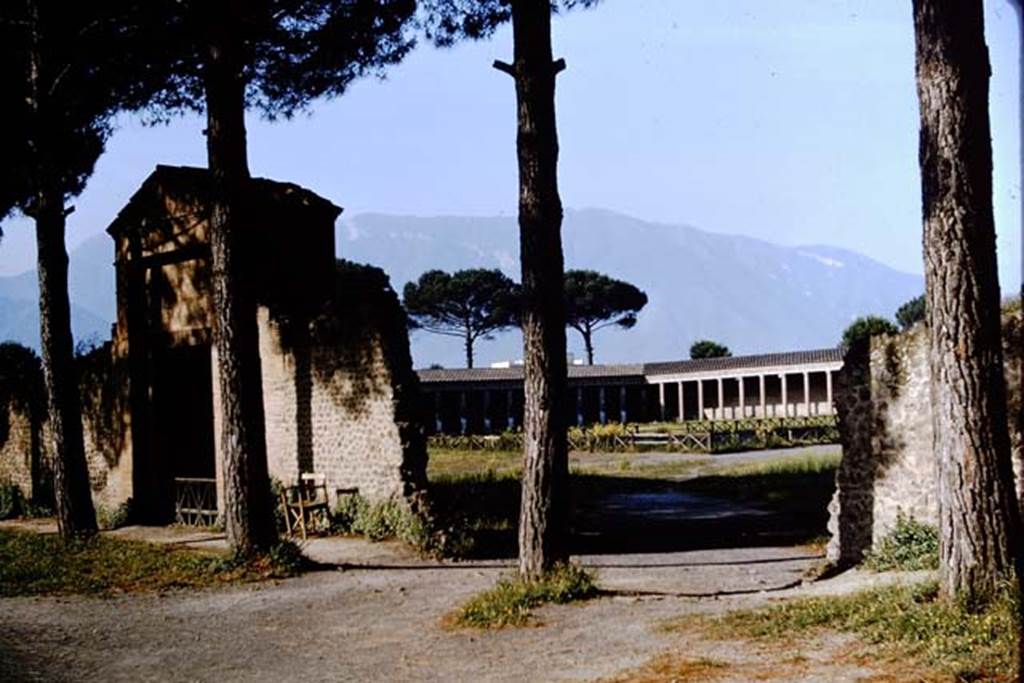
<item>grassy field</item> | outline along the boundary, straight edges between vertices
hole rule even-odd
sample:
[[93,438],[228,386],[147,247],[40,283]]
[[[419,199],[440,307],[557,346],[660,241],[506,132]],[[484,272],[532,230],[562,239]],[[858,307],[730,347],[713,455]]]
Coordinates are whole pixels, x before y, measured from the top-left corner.
[[299,570],[299,558],[283,545],[267,557],[252,563],[238,563],[218,554],[100,536],[91,540],[66,543],[54,534],[0,530],[0,596],[56,594],[112,594],[128,592],[158,592],[178,588],[198,588],[231,583],[289,576]]
[[[748,464],[727,464],[735,461],[702,456],[661,457],[635,454],[574,454],[571,463],[570,495],[576,515],[577,530],[592,538],[603,537],[605,541],[576,546],[577,552],[613,551],[619,539],[684,539],[700,545],[702,536],[719,544],[758,542],[749,536],[776,527],[792,530],[788,541],[805,542],[823,534],[839,456],[833,450],[800,449],[793,452]],[[431,453],[429,475],[434,508],[450,532],[452,555],[475,557],[514,556],[520,492],[520,453],[507,452],[445,450]],[[642,523],[633,518],[601,518],[602,503],[608,496],[673,492],[712,497],[770,510],[778,515],[757,521],[741,520],[726,528],[720,524],[680,522],[670,529],[629,528]],[[634,551],[654,550],[633,546]]]

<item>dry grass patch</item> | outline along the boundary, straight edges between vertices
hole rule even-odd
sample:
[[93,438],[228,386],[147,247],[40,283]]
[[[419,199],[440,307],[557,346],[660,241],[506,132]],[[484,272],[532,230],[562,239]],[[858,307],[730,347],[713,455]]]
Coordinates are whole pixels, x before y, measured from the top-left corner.
[[105,595],[130,592],[156,592],[179,588],[199,588],[248,581],[286,577],[301,572],[306,562],[294,544],[282,543],[261,559],[245,562],[206,552],[100,536],[87,540],[65,542],[55,535],[0,529],[0,596],[87,594]]
[[[897,680],[930,680],[920,672],[934,672],[934,680],[969,681],[1011,681],[1014,669],[1016,599],[1007,593],[986,610],[973,611],[939,600],[935,582],[912,586],[898,586],[872,590],[849,596],[792,600],[763,609],[733,612],[719,618],[703,620],[703,628],[717,639],[740,639],[791,646],[804,639],[832,631],[854,633],[866,647],[852,650],[851,655],[862,655],[877,668],[881,661],[889,667],[909,667],[911,678]],[[692,622],[669,625],[668,629],[692,627]]]
[[501,579],[495,587],[473,597],[459,609],[444,620],[447,627],[464,627],[486,629],[529,626],[535,624],[532,611],[543,604],[552,603],[562,604],[590,599],[598,595],[598,591],[593,574],[579,566],[567,564],[552,570],[538,580],[527,580],[517,577]]

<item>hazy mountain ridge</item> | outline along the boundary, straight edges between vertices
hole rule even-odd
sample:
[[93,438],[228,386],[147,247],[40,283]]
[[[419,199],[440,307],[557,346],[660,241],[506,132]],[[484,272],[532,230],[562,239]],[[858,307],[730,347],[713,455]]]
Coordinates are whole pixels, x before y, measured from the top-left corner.
[[[923,290],[922,277],[897,271],[856,252],[823,245],[788,247],[743,236],[709,233],[690,226],[651,223],[608,211],[591,209],[566,212],[563,235],[567,268],[591,268],[634,283],[646,291],[650,300],[633,331],[605,330],[595,338],[598,363],[684,358],[691,341],[704,336],[723,342],[739,354],[832,346],[855,316],[871,313],[892,317],[897,307]],[[364,214],[339,222],[336,233],[338,256],[384,267],[399,294],[404,284],[430,269],[454,270],[471,267],[496,267],[519,280],[518,231],[516,217],[424,217]],[[107,335],[114,313],[113,245],[106,234],[90,238],[72,253],[70,279],[76,338]],[[0,279],[0,337],[39,346],[35,271]],[[419,332],[413,335],[414,358],[418,366],[437,362],[453,368],[463,362],[460,341]],[[519,333],[509,332],[478,344],[478,363],[522,357]],[[569,347],[581,356],[578,335],[569,329]]]
[[[923,290],[923,277],[897,271],[856,252],[822,245],[787,247],[743,236],[709,233],[690,226],[652,223],[608,211],[589,209],[566,212],[563,230],[566,268],[592,268],[632,282],[648,292],[650,300],[633,331],[606,330],[596,338],[597,362],[611,362],[683,358],[692,340],[705,336],[724,342],[738,353],[835,346],[845,326],[856,316],[871,313],[892,317],[897,307]],[[364,214],[340,223],[337,250],[342,257],[373,262],[387,270],[397,291],[428,268],[498,267],[518,280],[518,239],[516,217],[416,217]],[[454,367],[461,362],[458,340],[438,338],[419,332],[413,338],[417,364],[437,362]],[[480,362],[521,357],[519,334],[507,333],[479,346]],[[569,347],[580,355],[581,343],[570,329]]]

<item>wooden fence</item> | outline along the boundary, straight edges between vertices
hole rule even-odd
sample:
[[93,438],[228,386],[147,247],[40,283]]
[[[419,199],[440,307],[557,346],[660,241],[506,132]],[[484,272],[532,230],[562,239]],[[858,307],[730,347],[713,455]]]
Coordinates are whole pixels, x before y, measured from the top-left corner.
[[[584,451],[623,452],[660,451],[714,453],[836,443],[840,441],[836,415],[821,416],[713,421],[693,421],[673,424],[667,423],[648,425],[596,426],[588,429],[570,428],[568,438],[570,450]],[[509,432],[497,435],[436,435],[429,438],[430,447],[458,450],[520,450],[523,445],[521,432]]]

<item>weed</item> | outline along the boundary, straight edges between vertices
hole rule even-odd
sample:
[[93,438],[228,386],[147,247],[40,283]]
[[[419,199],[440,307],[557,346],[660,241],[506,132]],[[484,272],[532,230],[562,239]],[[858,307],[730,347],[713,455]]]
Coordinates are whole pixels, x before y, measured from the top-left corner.
[[920,522],[900,511],[893,528],[865,558],[865,566],[875,571],[937,569],[939,561],[939,541],[938,532],[935,527]]
[[101,505],[97,505],[95,510],[98,527],[102,530],[110,530],[119,528],[125,526],[131,522],[132,514],[132,499],[130,498],[116,507],[109,507]]
[[562,604],[592,598],[598,594],[594,574],[576,565],[566,564],[552,570],[537,580],[526,580],[518,577],[501,579],[495,587],[472,598],[453,615],[452,620],[456,626],[478,628],[500,628],[526,625],[530,622],[532,610],[546,603]]

